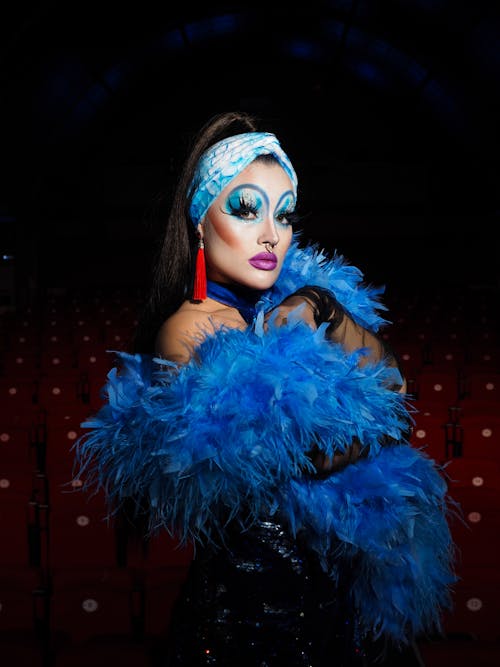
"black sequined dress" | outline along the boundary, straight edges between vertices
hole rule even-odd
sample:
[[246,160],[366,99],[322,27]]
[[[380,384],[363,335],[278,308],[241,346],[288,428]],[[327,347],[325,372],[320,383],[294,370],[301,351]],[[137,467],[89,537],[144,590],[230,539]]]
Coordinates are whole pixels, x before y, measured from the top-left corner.
[[171,627],[167,667],[212,665],[240,667],[324,667],[362,666],[365,662],[344,591],[322,571],[316,556],[307,547],[301,537],[292,540],[282,521],[273,516],[261,520],[245,531],[234,524],[229,530],[224,548],[198,548],[173,616]]

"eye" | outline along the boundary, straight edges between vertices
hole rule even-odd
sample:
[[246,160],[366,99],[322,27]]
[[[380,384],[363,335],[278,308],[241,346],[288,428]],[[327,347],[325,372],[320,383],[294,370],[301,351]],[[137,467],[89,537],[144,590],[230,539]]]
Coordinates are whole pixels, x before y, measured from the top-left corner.
[[230,214],[236,217],[243,219],[252,220],[257,216],[257,212],[256,208],[247,206],[240,206],[236,207],[230,206],[229,209]]
[[280,224],[287,225],[293,225],[298,220],[298,216],[294,209],[285,209],[277,214],[276,219]]
[[259,212],[254,197],[245,196],[242,192],[236,200],[231,199],[228,201],[228,205],[230,214],[240,218],[249,220],[255,218]]

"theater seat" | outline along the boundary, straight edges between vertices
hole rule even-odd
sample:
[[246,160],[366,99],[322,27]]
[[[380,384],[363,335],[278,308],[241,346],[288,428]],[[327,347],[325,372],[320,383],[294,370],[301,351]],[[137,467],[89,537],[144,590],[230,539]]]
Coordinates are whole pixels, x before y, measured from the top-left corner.
[[55,482],[50,486],[49,531],[50,567],[69,567],[100,566],[114,567],[118,562],[118,549],[114,522],[106,519],[107,511],[103,494],[90,494],[83,491],[77,480],[72,484]]
[[[453,610],[445,614],[443,619],[444,629],[448,636],[458,635],[467,636],[471,639],[496,642],[500,641],[500,577],[497,566],[493,567],[486,567],[468,568],[462,571],[460,582],[454,585],[453,600]],[[471,664],[478,664],[473,660]]]
[[135,576],[132,569],[96,566],[94,567],[60,567],[52,569],[51,627],[55,646],[66,646],[70,644],[82,644],[91,640],[104,639],[130,641],[135,638],[135,624],[143,612],[141,596],[135,594]]

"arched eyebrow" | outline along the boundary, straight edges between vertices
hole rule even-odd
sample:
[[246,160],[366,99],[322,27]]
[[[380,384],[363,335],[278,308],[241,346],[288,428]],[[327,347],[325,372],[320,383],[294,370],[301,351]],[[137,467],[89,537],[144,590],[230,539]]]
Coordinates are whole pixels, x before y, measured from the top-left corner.
[[296,201],[295,195],[294,194],[292,190],[288,190],[283,193],[279,199],[275,208],[274,213],[279,210],[283,203],[283,201],[287,196],[291,196],[293,204],[295,205]]
[[269,198],[265,190],[264,190],[259,186],[255,184],[251,183],[244,183],[236,186],[229,192],[226,199],[230,197],[233,193],[246,188],[255,190],[261,194],[268,209],[270,203]]

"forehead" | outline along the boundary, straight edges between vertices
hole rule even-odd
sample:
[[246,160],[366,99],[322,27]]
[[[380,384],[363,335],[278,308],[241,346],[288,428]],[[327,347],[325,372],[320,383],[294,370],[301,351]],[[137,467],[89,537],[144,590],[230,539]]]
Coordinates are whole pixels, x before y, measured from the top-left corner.
[[221,196],[230,192],[240,185],[255,185],[265,191],[270,195],[280,195],[287,191],[293,191],[293,185],[289,177],[279,163],[275,162],[263,162],[257,161],[250,164],[235,177],[222,192]]

